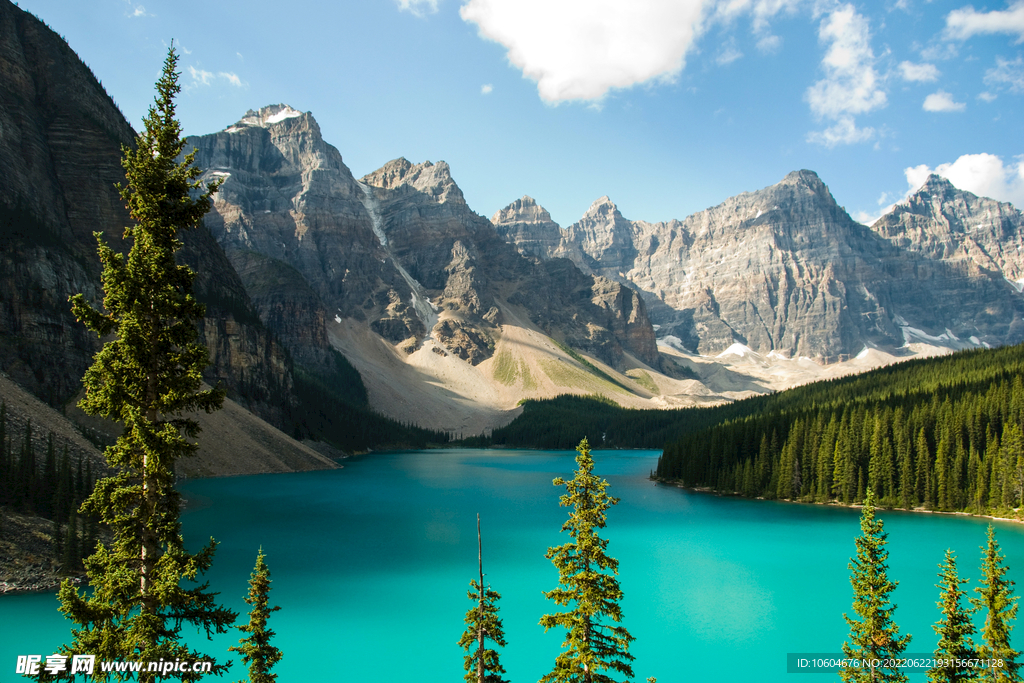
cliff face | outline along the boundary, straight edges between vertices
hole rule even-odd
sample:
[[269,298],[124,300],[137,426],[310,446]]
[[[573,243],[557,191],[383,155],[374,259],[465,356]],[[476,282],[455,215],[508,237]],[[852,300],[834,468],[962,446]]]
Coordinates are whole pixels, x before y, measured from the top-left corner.
[[[65,402],[79,390],[81,377],[99,346],[95,335],[73,319],[67,302],[70,295],[81,292],[95,302],[102,298],[94,232],[99,230],[114,249],[126,249],[120,237],[129,220],[114,184],[124,182],[120,147],[133,144],[135,133],[97,80],[63,40],[35,18],[4,0],[0,0],[0,168],[5,170],[0,176],[0,369],[41,398],[55,405]],[[223,382],[232,396],[262,416],[277,420],[284,414],[281,392],[292,384],[287,356],[252,312],[245,290],[210,234],[201,228],[182,236],[186,244],[182,257],[199,273],[195,289],[200,300],[208,303],[207,317],[199,327],[210,349],[212,362],[205,379]]]
[[[908,341],[936,341],[956,346],[1013,343],[1024,338],[1022,298],[1003,280],[1003,272],[1016,274],[1017,213],[1008,205],[972,203],[951,187],[912,201],[902,218],[886,217],[872,230],[853,221],[835,201],[822,181],[811,171],[797,171],[772,187],[738,196],[681,220],[654,224],[624,219],[608,198],[599,199],[579,222],[564,230],[558,247],[548,250],[547,257],[569,256],[591,271],[640,289],[662,337],[676,337],[685,348],[705,354],[715,354],[738,342],[764,353],[774,351],[790,357],[807,356],[827,363],[848,358],[867,346],[895,349]],[[506,210],[508,222],[516,222],[515,212]]]
[[522,255],[538,260],[547,259],[556,251],[562,239],[562,230],[551,218],[549,213],[532,198],[525,195],[504,209],[495,213],[491,220],[502,239],[515,246]]
[[[572,270],[572,291],[584,292],[571,299],[549,293],[558,287],[548,269],[518,255],[487,220],[470,210],[446,162],[414,164],[399,158],[356,181],[335,148],[324,142],[313,116],[280,104],[251,111],[223,132],[190,139],[198,150],[197,161],[213,177],[226,178],[207,223],[241,276],[264,321],[300,356],[311,362],[326,344],[321,321],[353,319],[398,348],[412,354],[428,338],[446,352],[475,365],[491,356],[505,305],[521,305],[529,317],[547,333],[618,365],[625,350],[656,366],[660,363],[643,301],[618,292],[618,285]],[[305,339],[299,337],[297,319],[308,325]],[[290,311],[285,317],[273,311]]]
[[1007,280],[1018,285],[1024,276],[1024,220],[1021,213],[1012,204],[1000,202],[957,189],[948,180],[933,174],[918,191],[870,226],[873,231],[903,251],[911,252],[929,260],[960,264],[970,270],[974,268],[1000,274]]

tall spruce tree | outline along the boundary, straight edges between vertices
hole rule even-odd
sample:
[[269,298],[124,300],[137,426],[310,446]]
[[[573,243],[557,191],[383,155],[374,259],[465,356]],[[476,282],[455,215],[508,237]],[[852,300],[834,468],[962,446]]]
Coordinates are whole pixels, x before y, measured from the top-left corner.
[[1014,582],[1004,578],[1008,568],[1002,565],[1004,557],[1000,552],[993,525],[988,526],[987,543],[983,550],[983,556],[981,585],[974,590],[980,596],[971,600],[976,609],[983,611],[985,618],[979,654],[982,659],[999,660],[1002,664],[984,669],[982,680],[1003,683],[1021,681],[1020,664],[1016,661],[1020,653],[1010,646],[1010,635],[1018,608],[1017,598],[1012,597]]
[[577,470],[571,482],[558,477],[552,482],[556,486],[565,486],[567,493],[560,497],[560,506],[574,508],[560,530],[569,533],[572,540],[560,546],[549,548],[546,555],[558,570],[560,587],[546,593],[546,597],[561,606],[572,606],[568,611],[544,615],[539,622],[546,629],[561,627],[567,631],[563,646],[565,650],[557,656],[554,669],[541,679],[541,683],[614,683],[615,679],[603,672],[613,671],[629,679],[634,677],[630,663],[634,658],[627,650],[634,639],[623,626],[612,626],[608,622],[620,623],[623,618],[619,601],[624,597],[617,578],[618,561],[605,553],[608,541],[599,537],[596,530],[605,528],[608,508],[620,502],[606,493],[608,482],[595,476],[588,442],[585,437],[577,448]]
[[[192,295],[193,272],[174,261],[181,244],[177,232],[196,227],[209,209],[216,183],[202,187],[192,153],[177,161],[185,146],[173,101],[179,90],[176,53],[172,45],[156,87],[157,95],[135,149],[122,149],[127,184],[118,188],[135,224],[125,228],[124,235],[130,250],[126,258],[112,250],[97,232],[104,298],[102,310],[93,307],[81,294],[72,297],[72,309],[77,318],[107,341],[84,376],[85,396],[80,405],[85,412],[124,423],[121,437],[104,453],[113,475],[99,481],[81,509],[113,530],[112,545],[98,548],[85,564],[92,591],[80,592],[67,580],[60,589],[61,611],[79,626],[73,630],[74,643],[63,651],[95,654],[98,660],[149,661],[184,659],[210,661],[216,674],[227,667],[179,642],[183,623],[211,633],[224,633],[237,614],[217,605],[207,585],[186,586],[211,566],[215,540],[193,555],[185,550],[179,522],[180,495],[174,489],[174,462],[195,452],[199,425],[182,414],[219,408],[224,397],[221,390],[201,390],[201,372],[208,362],[207,349],[197,341],[196,323],[206,312]],[[154,681],[155,672],[142,672],[140,681]],[[202,674],[186,673],[181,680],[197,680]]]
[[465,615],[466,630],[457,643],[468,653],[464,657],[465,677],[466,683],[509,683],[500,677],[507,672],[500,664],[497,651],[485,646],[486,640],[490,639],[500,647],[506,647],[502,622],[498,614],[497,602],[502,596],[484,585],[482,565],[482,542],[480,530],[480,518],[477,514],[478,544],[479,582],[472,580],[468,598],[476,603]]
[[968,662],[978,657],[972,637],[975,632],[971,617],[975,610],[962,606],[962,599],[966,594],[961,588],[962,584],[967,583],[967,579],[960,579],[957,572],[955,555],[951,550],[947,550],[939,574],[940,582],[937,586],[941,591],[941,599],[937,603],[943,617],[932,627],[940,637],[934,655],[937,665],[928,671],[928,680],[934,683],[959,683],[976,680],[980,670]]
[[[854,595],[853,610],[857,618],[844,617],[850,627],[850,641],[843,643],[842,649],[846,657],[864,660],[890,660],[901,655],[911,639],[910,635],[900,635],[898,627],[891,618],[896,606],[890,602],[890,595],[898,584],[887,578],[887,537],[881,520],[874,518],[874,493],[867,489],[860,522],[861,534],[855,541],[857,554],[849,564]],[[840,676],[843,681],[858,683],[904,683],[909,679],[894,666],[890,668],[852,667],[840,669]]]
[[262,548],[260,548],[254,569],[250,577],[248,594],[244,601],[251,606],[248,624],[236,627],[248,635],[240,640],[240,645],[228,648],[241,654],[243,663],[248,665],[249,683],[275,683],[277,675],[269,672],[282,657],[281,650],[269,643],[276,633],[266,626],[269,614],[281,608],[277,606],[269,607],[270,573],[265,561]]

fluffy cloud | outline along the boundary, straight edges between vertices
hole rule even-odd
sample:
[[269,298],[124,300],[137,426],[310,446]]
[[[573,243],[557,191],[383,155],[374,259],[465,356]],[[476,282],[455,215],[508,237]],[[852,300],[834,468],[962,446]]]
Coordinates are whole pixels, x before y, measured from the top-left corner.
[[840,118],[836,123],[823,131],[810,132],[807,137],[808,142],[822,145],[831,148],[841,144],[853,144],[869,140],[875,136],[875,128],[857,128],[852,116],[846,116]]
[[983,81],[988,85],[1008,87],[1013,92],[1017,93],[1024,92],[1024,61],[1020,56],[1016,60],[1011,61],[996,57],[996,66],[987,71]]
[[1024,41],[1024,0],[1016,0],[1004,11],[979,12],[970,5],[950,12],[946,18],[945,37],[952,39],[965,40],[975,35],[984,34],[1003,33],[1016,34],[1020,37],[1020,41]]
[[131,0],[125,0],[128,7],[125,14],[129,17],[137,17],[154,16],[146,11],[145,7],[141,5],[136,5],[131,2]]
[[965,110],[967,104],[960,102],[955,102],[951,94],[942,90],[936,92],[927,96],[923,104],[923,110],[931,112],[957,112]]
[[874,135],[872,128],[859,129],[854,125],[853,115],[869,112],[884,106],[887,101],[886,93],[881,89],[874,65],[875,58],[870,43],[870,34],[867,19],[856,12],[851,4],[838,7],[821,22],[818,40],[829,45],[821,64],[826,76],[807,89],[806,98],[813,113],[819,117],[833,119],[837,123],[825,131],[810,134],[807,140],[830,146],[865,141]]
[[438,10],[438,0],[396,0],[400,10],[408,11],[417,16],[422,16],[426,13],[436,13]]
[[723,45],[721,50],[716,58],[716,62],[720,65],[727,65],[743,57],[743,53],[737,49],[734,39],[731,39]]
[[230,72],[221,72],[215,73],[189,66],[187,70],[193,81],[186,87],[207,86],[213,85],[217,80],[222,79],[231,85],[237,87],[242,87],[243,83],[237,74]]
[[485,84],[481,86],[481,94],[485,95],[490,94],[493,90],[493,84]]
[[909,185],[908,196],[919,189],[923,185],[929,174],[934,173],[946,178],[958,188],[969,191],[977,195],[1011,202],[1018,208],[1024,208],[1024,155],[1016,157],[1015,161],[1005,165],[1000,157],[991,154],[981,153],[960,156],[955,162],[941,164],[933,169],[924,164],[905,169],[905,175]]
[[459,9],[462,20],[476,24],[480,36],[506,46],[509,61],[523,72],[524,76],[537,82],[540,98],[550,103],[572,100],[598,100],[614,88],[625,88],[654,79],[672,81],[685,66],[685,57],[702,28],[705,6],[712,0],[635,0],[629,3],[612,0],[470,0]]
[[933,64],[927,63],[915,64],[908,61],[905,61],[899,64],[899,67],[902,78],[907,81],[918,82],[931,82],[936,81],[940,74],[937,68]]

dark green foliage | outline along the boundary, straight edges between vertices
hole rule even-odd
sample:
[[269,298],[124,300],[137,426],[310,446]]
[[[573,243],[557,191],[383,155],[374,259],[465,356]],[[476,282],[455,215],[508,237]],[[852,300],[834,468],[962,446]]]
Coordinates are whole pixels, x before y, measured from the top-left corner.
[[979,597],[970,600],[975,608],[986,618],[981,632],[982,642],[978,648],[981,658],[1002,660],[1003,666],[988,668],[982,680],[997,682],[1021,681],[1019,657],[1020,653],[1010,646],[1010,636],[1018,608],[1018,599],[1012,596],[1014,582],[1004,578],[1008,568],[1002,565],[1004,558],[996,541],[994,528],[990,524],[987,534],[987,545],[983,547],[982,576],[979,587],[974,588]]
[[605,672],[617,673],[628,679],[634,676],[630,664],[634,658],[627,650],[634,639],[623,626],[612,626],[622,621],[621,600],[623,596],[617,577],[618,561],[606,554],[608,540],[599,537],[597,531],[606,527],[607,509],[620,502],[606,493],[608,482],[595,476],[588,440],[584,438],[577,448],[577,470],[572,480],[554,479],[553,485],[566,487],[566,493],[560,497],[559,506],[573,508],[561,531],[569,533],[572,540],[560,546],[549,548],[546,554],[559,572],[559,587],[546,593],[546,597],[560,606],[571,606],[568,611],[544,615],[539,622],[546,630],[555,627],[565,628],[564,650],[557,656],[554,669],[541,679],[541,683],[611,683],[616,680]]
[[[125,229],[125,241],[132,246],[126,258],[112,250],[97,232],[104,294],[103,309],[94,308],[81,294],[71,298],[74,315],[102,338],[110,336],[83,379],[86,394],[80,405],[86,412],[124,423],[123,434],[104,454],[114,474],[98,482],[82,508],[113,530],[111,547],[100,544],[84,563],[92,591],[81,592],[66,580],[60,590],[61,611],[79,627],[71,630],[75,641],[62,652],[88,652],[105,661],[212,660],[178,642],[184,623],[209,633],[224,633],[237,614],[217,605],[206,585],[186,587],[211,566],[215,541],[194,554],[186,552],[180,530],[180,497],[173,487],[175,460],[195,453],[199,425],[181,414],[219,408],[224,394],[220,390],[201,390],[201,374],[208,361],[207,349],[197,340],[196,322],[205,312],[190,292],[195,274],[175,262],[179,231],[194,228],[209,209],[215,185],[201,187],[191,154],[176,162],[185,148],[173,101],[180,88],[175,70],[177,57],[172,46],[157,85],[158,94],[134,149],[123,149],[127,184],[119,189],[135,224]],[[155,681],[155,672],[143,672],[140,681]],[[215,674],[223,672],[227,665],[212,663]],[[187,673],[181,680],[196,680],[201,674]],[[77,479],[86,487],[80,463]]]
[[506,671],[500,663],[497,651],[491,648],[479,647],[489,639],[502,648],[506,646],[502,623],[498,613],[497,602],[502,596],[488,587],[482,590],[478,581],[474,579],[470,582],[471,588],[466,595],[476,604],[465,614],[466,629],[457,643],[467,652],[464,657],[465,677],[466,683],[509,683],[501,677]]
[[[857,553],[849,564],[854,595],[853,610],[854,618],[843,615],[850,627],[850,641],[843,644],[844,657],[883,661],[899,657],[905,652],[911,636],[899,634],[899,628],[891,618],[896,606],[889,597],[898,584],[887,578],[887,537],[881,520],[875,518],[873,492],[868,488],[860,520],[861,534],[855,541]],[[897,667],[886,668],[850,667],[840,669],[840,676],[843,681],[860,683],[889,682],[905,683],[908,679]]]
[[[295,424],[293,435],[302,438],[313,438],[326,441],[344,450],[364,450],[370,447],[390,446],[394,447],[417,448],[446,443],[450,437],[446,432],[402,424],[378,414],[365,405],[354,403],[348,399],[359,400],[360,394],[357,389],[339,392],[337,388],[295,367],[295,395],[299,403],[291,410]],[[337,376],[346,377],[348,363],[337,361]],[[365,404],[365,393],[361,394]]]
[[570,449],[575,447],[580,432],[603,435],[599,447],[662,447],[668,439],[678,437],[682,420],[687,419],[688,411],[660,410],[634,410],[622,408],[609,399],[598,396],[562,395],[552,399],[524,401],[522,414],[507,426],[493,430],[491,437],[474,437],[463,440],[468,447],[489,447],[493,446],[528,447],[551,449]]
[[972,667],[966,662],[978,657],[972,637],[976,630],[970,618],[974,610],[963,606],[962,599],[966,594],[961,587],[968,579],[960,579],[956,567],[956,559],[952,551],[947,550],[939,572],[941,597],[937,604],[943,616],[933,627],[940,638],[934,653],[935,659],[942,664],[928,671],[928,679],[934,683],[955,683],[976,680],[981,667]]
[[255,566],[250,578],[248,594],[244,601],[251,606],[248,624],[236,627],[248,635],[240,640],[239,646],[232,646],[228,650],[240,653],[244,664],[248,665],[248,683],[275,683],[277,675],[269,672],[282,657],[281,651],[269,643],[276,633],[267,627],[268,614],[280,610],[280,606],[269,607],[270,573],[265,563],[262,547],[259,551]]
[[[657,472],[658,477],[724,492],[818,502],[856,503],[863,498],[863,489],[871,485],[881,506],[1008,514],[1021,503],[1024,486],[1024,345],[999,349],[963,352],[948,357],[912,361],[856,376],[814,384],[721,407],[682,411],[677,421],[679,436],[666,445]],[[778,438],[778,450],[769,449],[766,472],[758,444]],[[755,470],[753,478],[746,477],[748,462]]]

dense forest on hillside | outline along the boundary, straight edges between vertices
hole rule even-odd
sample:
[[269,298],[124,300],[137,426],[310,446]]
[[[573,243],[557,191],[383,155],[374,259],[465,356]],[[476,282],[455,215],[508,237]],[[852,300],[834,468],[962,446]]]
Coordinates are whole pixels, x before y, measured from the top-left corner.
[[464,441],[471,446],[570,448],[584,435],[598,448],[664,448],[657,475],[690,486],[743,495],[810,501],[861,502],[869,485],[883,506],[983,513],[1022,507],[1024,498],[1024,345],[993,350],[964,351],[950,356],[910,361],[858,375],[806,385],[795,389],[715,407],[678,410],[627,410],[602,399],[573,396],[525,403],[522,416],[488,436]]
[[993,350],[962,352],[949,357],[914,361],[843,379],[817,383],[767,397],[735,403],[713,424],[692,424],[667,446],[659,462],[658,476],[691,486],[750,496],[823,502],[855,503],[862,501],[867,487],[873,488],[882,506],[987,513],[1021,507],[1024,497],[1024,345]]

